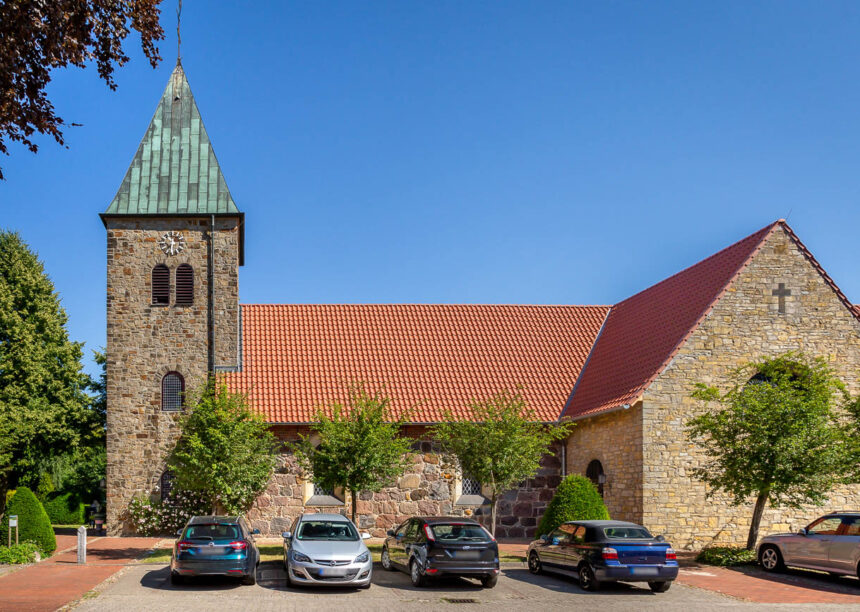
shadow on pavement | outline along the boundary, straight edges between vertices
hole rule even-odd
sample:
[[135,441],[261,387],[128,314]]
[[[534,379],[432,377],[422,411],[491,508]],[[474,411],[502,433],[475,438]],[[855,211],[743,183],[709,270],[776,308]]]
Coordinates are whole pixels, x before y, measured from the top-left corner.
[[502,573],[504,577],[521,582],[530,584],[556,592],[571,592],[581,595],[593,596],[622,594],[627,595],[652,597],[658,595],[651,591],[646,583],[605,582],[601,584],[600,590],[596,592],[582,590],[578,585],[576,579],[563,574],[557,574],[549,572],[544,572],[540,575],[535,575],[524,569],[503,569]]
[[860,580],[852,576],[837,576],[811,570],[789,568],[780,573],[769,573],[757,566],[735,566],[726,569],[752,577],[776,583],[823,592],[860,595]]
[[[121,561],[131,564],[135,560],[144,556],[147,550],[139,547],[132,547],[128,548],[110,549],[87,548],[87,563],[97,564],[101,562],[107,563]],[[76,558],[72,557],[68,559],[58,559],[54,561],[59,564],[76,564]]]
[[183,584],[175,585],[171,584],[169,568],[166,566],[159,569],[154,569],[144,574],[140,581],[141,586],[151,589],[175,591],[224,591],[243,587],[239,579],[230,577],[210,576],[187,578]]

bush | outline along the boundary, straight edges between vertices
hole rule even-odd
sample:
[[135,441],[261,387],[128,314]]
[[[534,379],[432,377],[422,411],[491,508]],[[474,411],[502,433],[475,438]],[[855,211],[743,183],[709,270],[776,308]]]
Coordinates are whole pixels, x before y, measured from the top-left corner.
[[43,472],[40,477],[37,489],[35,493],[38,500],[44,503],[50,494],[54,492],[54,485],[50,474]]
[[9,503],[11,499],[14,495],[16,491],[13,489],[9,490],[7,490],[6,495],[6,505],[8,506]]
[[86,514],[87,504],[82,501],[75,492],[58,492],[49,495],[43,505],[48,516],[52,524],[57,525],[80,525],[86,523]]
[[547,508],[538,526],[537,533],[541,535],[548,534],[565,522],[575,520],[605,520],[610,518],[608,511],[595,485],[586,477],[579,475],[570,475],[562,481]]
[[39,554],[39,548],[34,542],[28,541],[24,541],[17,545],[13,545],[10,547],[0,546],[0,564],[21,564],[32,563],[38,560]]
[[695,561],[710,565],[721,566],[734,566],[755,564],[757,560],[755,551],[740,547],[735,547],[722,546],[718,547],[708,547],[700,551]]
[[49,556],[56,548],[56,538],[49,518],[42,505],[30,489],[26,487],[19,487],[7,506],[6,512],[0,525],[0,534],[8,534],[8,516],[13,515],[18,515],[18,527],[19,539],[32,541],[38,546],[41,553]]
[[145,498],[137,497],[132,499],[128,508],[128,517],[138,534],[147,536],[164,535],[173,535],[177,530],[185,525],[190,517],[197,515],[204,515],[211,514],[211,507],[208,501],[200,493],[178,490],[174,488],[169,499],[165,501],[151,501]]

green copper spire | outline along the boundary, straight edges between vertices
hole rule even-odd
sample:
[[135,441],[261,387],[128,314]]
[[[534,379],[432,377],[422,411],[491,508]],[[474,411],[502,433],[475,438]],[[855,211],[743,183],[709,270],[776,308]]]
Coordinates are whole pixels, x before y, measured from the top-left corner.
[[117,193],[105,214],[136,215],[185,214],[222,214],[239,213],[217,161],[182,67],[178,63],[170,78],[153,117]]

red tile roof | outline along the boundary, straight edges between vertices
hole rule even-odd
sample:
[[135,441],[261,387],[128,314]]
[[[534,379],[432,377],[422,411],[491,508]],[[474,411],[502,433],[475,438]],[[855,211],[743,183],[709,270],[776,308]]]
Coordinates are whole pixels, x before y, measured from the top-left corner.
[[243,362],[241,371],[224,374],[230,389],[248,392],[253,405],[271,423],[304,423],[312,421],[317,408],[345,399],[349,383],[363,380],[373,387],[385,384],[396,412],[413,407],[412,422],[440,422],[446,409],[465,419],[470,402],[522,384],[525,400],[542,421],[555,421],[568,397],[609,309],[604,306],[414,305],[242,305]]
[[683,342],[707,313],[739,271],[743,268],[771,231],[781,222],[776,222],[700,262],[613,306],[581,376],[562,415],[575,418],[594,414],[635,402],[646,388],[671,360]]

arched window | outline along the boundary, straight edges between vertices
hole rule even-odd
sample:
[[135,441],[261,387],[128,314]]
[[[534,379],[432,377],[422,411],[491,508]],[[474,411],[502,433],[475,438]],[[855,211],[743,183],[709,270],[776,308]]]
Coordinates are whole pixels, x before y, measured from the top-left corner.
[[180,264],[176,270],[176,282],[175,305],[189,305],[193,304],[194,298],[194,285],[193,268],[188,264]]
[[183,376],[176,372],[169,372],[162,378],[162,389],[161,406],[163,411],[178,411],[182,409],[183,401],[183,396],[185,389]]
[[171,471],[167,470],[161,475],[160,482],[160,486],[161,500],[164,501],[169,499],[173,487],[174,475]]
[[588,464],[585,476],[594,483],[602,497],[604,493],[604,485],[606,480],[603,468],[601,462],[595,458]]
[[152,305],[168,305],[170,294],[170,273],[169,269],[166,265],[158,264],[152,270]]

